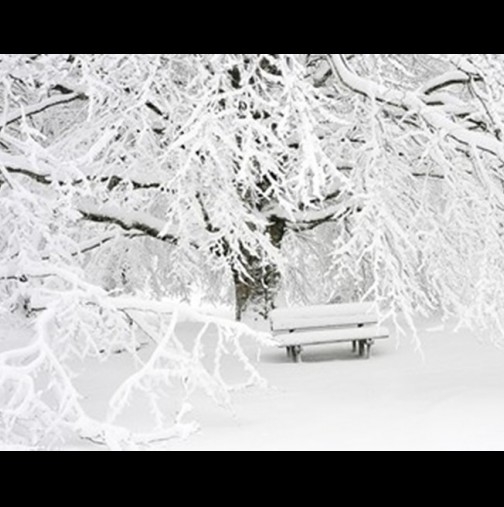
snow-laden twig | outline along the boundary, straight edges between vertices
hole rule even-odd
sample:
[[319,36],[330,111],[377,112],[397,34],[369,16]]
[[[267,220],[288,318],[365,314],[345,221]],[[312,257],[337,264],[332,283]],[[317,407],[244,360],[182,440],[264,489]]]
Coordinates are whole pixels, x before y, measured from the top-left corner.
[[[148,301],[142,298],[113,298],[62,271],[55,270],[51,277],[61,277],[75,288],[67,294],[63,292],[35,321],[35,335],[29,345],[0,353],[0,429],[6,442],[25,442],[22,429],[23,424],[40,425],[42,433],[30,436],[29,445],[52,445],[53,440],[70,431],[88,440],[106,445],[113,449],[143,445],[173,438],[185,437],[198,429],[194,422],[185,423],[180,419],[186,414],[190,397],[195,390],[201,389],[221,406],[230,407],[230,386],[222,382],[219,369],[207,369],[203,362],[202,347],[208,352],[205,333],[209,325],[215,326],[219,333],[223,330],[238,352],[238,358],[252,381],[261,386],[262,379],[241,349],[238,338],[246,335],[263,343],[270,343],[268,335],[254,332],[245,326],[203,313],[186,305]],[[84,360],[87,354],[82,340],[98,340],[90,333],[84,333],[83,325],[97,312],[107,312],[109,319],[117,315],[116,327],[121,326],[123,332],[127,332],[128,325],[120,316],[125,309],[137,313],[146,313],[159,320],[164,338],[158,340],[149,358],[123,382],[111,397],[109,418],[107,423],[93,420],[87,416],[81,402],[81,396],[75,387],[68,362],[77,352]],[[129,403],[134,395],[144,393],[152,404],[153,417],[157,424],[151,432],[135,433],[117,424],[116,419]],[[200,345],[196,349],[175,337],[176,327],[182,320],[200,322],[205,326],[196,339]],[[171,423],[167,414],[163,413],[164,397],[169,396],[170,387],[185,393],[180,415]],[[50,371],[47,399],[38,397],[35,385],[40,382],[43,371]],[[71,337],[66,335],[76,326],[80,328],[78,348],[72,345]],[[93,349],[102,349],[107,339],[103,335]],[[71,305],[71,312],[65,311],[65,305]],[[118,329],[111,329],[112,337]]]
[[[167,435],[185,433],[189,394],[202,390],[225,406],[234,387],[262,383],[253,363],[247,359],[242,342],[249,338],[266,345],[268,337],[184,303],[203,293],[205,302],[232,303],[266,314],[278,300],[306,303],[377,301],[382,317],[409,324],[402,331],[415,339],[414,317],[440,311],[496,340],[502,339],[504,312],[503,126],[504,62],[501,55],[431,55],[157,54],[49,54],[45,55],[4,55],[0,63],[0,248],[0,315],[36,320],[32,341],[20,340],[3,353],[0,377],[1,429],[13,445],[56,445],[70,431],[117,448],[149,439],[119,427],[127,405],[144,396],[155,424]],[[107,360],[116,352],[132,354],[136,370],[118,386],[108,422],[86,420],[70,369],[71,361]],[[239,364],[242,378],[230,383],[226,366],[231,359]],[[171,390],[178,390],[178,410],[164,404]],[[188,322],[194,330],[190,339],[179,330]],[[174,426],[164,427],[169,410]]]

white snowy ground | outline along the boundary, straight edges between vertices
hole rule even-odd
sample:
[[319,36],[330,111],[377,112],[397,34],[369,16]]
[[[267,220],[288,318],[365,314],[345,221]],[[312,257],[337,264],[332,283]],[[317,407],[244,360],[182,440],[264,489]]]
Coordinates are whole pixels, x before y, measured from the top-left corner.
[[410,342],[397,342],[394,338],[376,343],[372,359],[368,361],[357,358],[346,344],[306,348],[302,364],[290,364],[281,350],[264,351],[259,369],[277,389],[270,392],[250,392],[237,395],[235,405],[237,416],[234,420],[202,415],[203,431],[190,440],[172,445],[172,449],[183,450],[504,450],[504,352],[488,344],[481,344],[468,332],[456,334],[437,329],[436,322],[423,322],[422,327],[423,359]]
[[[482,344],[468,331],[456,334],[448,329],[442,330],[436,321],[420,322],[423,356],[414,350],[412,343],[404,339],[398,343],[395,338],[377,343],[370,361],[357,358],[346,344],[306,348],[302,364],[289,363],[283,350],[263,349],[259,362],[252,344],[246,345],[259,369],[273,387],[267,390],[253,388],[234,395],[234,417],[203,398],[194,400],[194,415],[202,425],[201,432],[187,440],[163,445],[163,449],[185,451],[220,450],[504,450],[504,352],[489,344]],[[101,417],[105,414],[106,400],[131,367],[131,360],[122,354],[112,358],[114,365],[82,365],[83,377],[77,382],[90,415]],[[132,407],[124,416],[124,423],[140,429],[148,419],[146,406],[139,404]],[[68,448],[83,450],[102,450],[84,442],[72,442]],[[181,331],[189,336],[197,328],[186,324]]]

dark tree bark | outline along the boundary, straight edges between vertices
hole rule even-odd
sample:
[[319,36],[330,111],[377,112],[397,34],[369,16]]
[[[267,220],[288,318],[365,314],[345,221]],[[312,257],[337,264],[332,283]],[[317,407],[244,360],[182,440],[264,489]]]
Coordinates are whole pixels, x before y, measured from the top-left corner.
[[[252,311],[267,319],[275,304],[276,297],[280,288],[281,276],[277,266],[258,257],[244,253],[244,259],[246,260],[248,277],[244,278],[233,268],[233,277],[235,292],[235,312],[236,320],[241,321],[246,311]],[[286,231],[286,224],[285,220],[273,216],[267,231],[272,243],[276,248],[280,249],[282,241]]]

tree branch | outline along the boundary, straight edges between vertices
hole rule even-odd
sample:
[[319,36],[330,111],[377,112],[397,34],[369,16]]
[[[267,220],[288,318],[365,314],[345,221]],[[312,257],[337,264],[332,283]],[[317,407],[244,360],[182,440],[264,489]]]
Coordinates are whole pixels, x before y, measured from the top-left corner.
[[482,133],[472,131],[454,122],[441,112],[426,104],[415,92],[402,92],[388,88],[382,85],[357,75],[349,68],[342,54],[328,54],[328,60],[335,74],[346,87],[368,98],[415,113],[422,117],[426,122],[437,130],[444,133],[462,144],[477,148],[494,155],[504,161],[504,144],[494,137],[489,136]]
[[303,232],[310,231],[326,223],[336,222],[342,219],[356,211],[360,211],[361,208],[353,206],[346,206],[342,212],[340,207],[339,211],[327,211],[323,214],[318,218],[304,220],[300,220],[293,222],[286,220],[286,226],[295,232]]
[[[2,125],[0,121],[0,131],[5,127],[21,119],[23,116],[30,117],[40,113],[50,108],[61,105],[70,103],[77,100],[88,100],[88,96],[82,92],[77,92],[61,84],[57,84],[52,87],[52,90],[61,93],[41,101],[37,104],[24,106],[19,110],[6,117]],[[169,120],[169,114],[164,112],[150,100],[145,103],[146,107],[165,120]]]
[[[130,239],[141,237],[145,237],[145,234],[140,232],[141,233],[132,233],[112,234],[108,234],[101,238],[90,240],[90,241],[80,245],[79,246],[76,251],[72,252],[71,256],[75,256],[87,253],[96,249],[119,237]],[[48,260],[50,257],[43,257],[42,260]]]
[[[166,230],[166,222],[147,213],[137,211],[125,210],[112,205],[104,205],[98,206],[86,199],[81,201],[76,207],[77,211],[81,214],[83,219],[91,222],[105,224],[115,225],[126,231],[137,231],[155,239],[175,245],[179,244],[180,238],[173,233]],[[191,241],[187,244],[197,250],[201,248],[195,241]],[[132,237],[136,237],[135,233]]]
[[26,176],[30,178],[38,183],[46,185],[52,185],[52,180],[48,176],[36,173],[27,169],[16,168],[10,167],[5,167],[6,171],[11,174],[20,174]]
[[21,108],[21,111],[17,111],[4,118],[3,125],[0,125],[0,131],[5,127],[21,119],[23,116],[28,117],[38,114],[50,108],[60,105],[69,103],[78,100],[87,100],[87,96],[82,93],[69,93],[71,94],[66,94],[54,96],[40,102],[38,104],[26,106]]
[[6,172],[13,174],[20,174],[30,178],[38,183],[46,185],[51,185],[56,181],[57,184],[61,186],[70,185],[79,185],[86,181],[90,183],[108,183],[108,190],[112,190],[122,183],[130,184],[134,190],[161,189],[164,184],[157,182],[145,183],[141,183],[130,179],[126,179],[115,175],[98,177],[94,176],[90,176],[85,179],[71,180],[70,181],[56,180],[51,179],[50,175],[44,174],[40,174],[26,167],[26,168],[6,166]]
[[116,225],[127,231],[136,230],[156,239],[177,245],[178,240],[174,235],[163,232],[166,226],[165,222],[145,213],[139,212],[122,210],[119,208],[108,205],[98,207],[88,203],[83,203],[77,207],[79,212],[85,220],[97,223]]
[[470,84],[473,80],[478,81],[482,81],[481,76],[474,75],[470,75],[462,71],[458,70],[456,71],[451,71],[436,77],[426,83],[419,91],[425,95],[429,95],[441,89],[458,84]]
[[195,196],[196,199],[200,207],[205,225],[206,230],[210,233],[214,233],[219,232],[219,229],[214,227],[202,199],[201,193],[197,192]]

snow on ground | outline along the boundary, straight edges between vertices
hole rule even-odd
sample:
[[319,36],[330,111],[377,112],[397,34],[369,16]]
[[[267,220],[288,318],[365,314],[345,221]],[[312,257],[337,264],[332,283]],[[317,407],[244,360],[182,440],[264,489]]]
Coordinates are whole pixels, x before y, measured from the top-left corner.
[[289,363],[282,351],[264,350],[259,368],[276,388],[268,392],[247,392],[235,396],[236,419],[208,418],[200,434],[187,441],[170,445],[173,450],[492,450],[504,450],[504,352],[489,344],[480,343],[469,331],[457,334],[439,329],[428,332],[436,323],[423,322],[422,326],[423,356],[415,351],[411,343],[396,340],[380,341],[373,349],[373,357],[368,361],[357,358],[346,344],[320,346],[306,349],[302,365]]
[[[415,350],[413,344],[404,339],[398,342],[393,338],[376,344],[370,361],[355,357],[348,343],[306,348],[301,365],[288,362],[284,350],[263,349],[259,359],[253,344],[245,344],[261,373],[269,380],[271,387],[266,390],[253,388],[234,394],[234,416],[201,397],[192,401],[195,409],[192,415],[202,424],[201,432],[185,441],[171,442],[161,448],[180,451],[227,450],[504,450],[504,352],[489,344],[482,343],[470,332],[455,333],[448,328],[443,330],[436,321],[420,322],[423,356]],[[112,358],[114,365],[94,364],[81,367],[82,377],[78,382],[90,415],[100,417],[105,415],[107,397],[131,369],[131,359],[123,354]],[[149,419],[147,408],[140,402],[125,413],[123,422],[140,430]],[[69,448],[87,450],[101,449],[85,442],[73,442]],[[197,328],[185,323],[180,333],[190,336]]]

